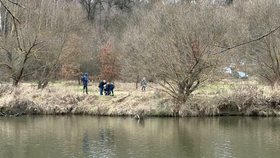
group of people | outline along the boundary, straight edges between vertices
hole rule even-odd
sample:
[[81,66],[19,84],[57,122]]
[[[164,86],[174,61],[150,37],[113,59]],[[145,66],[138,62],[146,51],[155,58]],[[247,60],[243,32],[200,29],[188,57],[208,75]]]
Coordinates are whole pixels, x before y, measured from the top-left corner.
[[[105,95],[109,95],[114,96],[114,91],[115,85],[111,82],[106,82],[106,80],[104,80],[100,82],[99,85],[100,95],[103,95],[103,92]],[[83,84],[83,93],[89,94],[88,93],[88,88],[89,78],[88,73],[84,73],[81,79],[81,80]]]
[[[104,95],[110,96],[108,95],[114,96],[114,90],[115,86],[114,83],[110,82],[105,81],[107,80],[102,80],[99,84],[100,95],[106,94]],[[88,88],[89,78],[88,73],[84,73],[81,79],[81,80],[83,84],[83,93],[89,94],[88,93]],[[142,91],[146,91],[147,83],[146,78],[145,80],[145,76],[141,81],[140,83],[141,85],[141,89]]]
[[99,85],[100,95],[103,95],[103,92],[105,95],[109,95],[114,96],[114,91],[115,85],[111,82],[106,82],[106,80],[104,80],[100,82]]

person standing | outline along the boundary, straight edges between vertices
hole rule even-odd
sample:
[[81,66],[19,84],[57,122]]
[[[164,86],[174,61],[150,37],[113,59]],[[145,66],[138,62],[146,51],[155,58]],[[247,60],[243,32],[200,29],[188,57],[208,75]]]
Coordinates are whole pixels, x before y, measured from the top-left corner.
[[142,91],[146,91],[147,83],[145,76],[141,81],[141,89]]
[[111,97],[112,96],[114,96],[114,90],[115,86],[113,82],[112,81],[109,85],[109,89]]
[[87,95],[88,93],[88,81],[89,83],[88,73],[84,73],[84,76],[83,74],[81,81],[82,79],[83,87],[83,93],[85,93],[85,91]]
[[100,95],[103,95],[104,87],[106,84],[106,80],[102,80],[99,84]]

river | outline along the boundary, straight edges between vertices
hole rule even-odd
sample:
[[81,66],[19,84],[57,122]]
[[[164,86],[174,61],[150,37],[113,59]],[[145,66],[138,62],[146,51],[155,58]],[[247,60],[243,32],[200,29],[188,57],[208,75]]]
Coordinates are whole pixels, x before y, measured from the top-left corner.
[[147,118],[143,121],[138,121],[132,118],[97,117],[87,116],[25,116],[16,118],[8,117],[0,117],[0,157],[7,158],[280,158],[280,118],[237,117],[195,118]]

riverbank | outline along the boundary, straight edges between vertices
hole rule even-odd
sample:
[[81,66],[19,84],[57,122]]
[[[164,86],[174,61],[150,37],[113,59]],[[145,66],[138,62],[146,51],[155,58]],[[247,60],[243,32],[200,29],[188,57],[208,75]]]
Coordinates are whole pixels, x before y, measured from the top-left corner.
[[[117,89],[114,96],[99,96],[97,86],[91,84],[89,95],[83,94],[81,90],[81,86],[78,86],[73,83],[56,83],[43,90],[38,90],[31,84],[26,83],[17,88],[2,84],[0,87],[0,116],[7,116],[30,115],[60,115],[71,114],[109,116],[134,116],[141,113],[145,116],[173,116],[173,103],[171,98],[160,91],[160,88],[156,85],[152,85],[146,92],[142,92],[133,88],[133,84],[123,83],[116,84]],[[187,103],[181,107],[179,115],[183,117],[192,116],[219,116],[230,115],[253,116],[280,116],[280,93],[276,92],[271,92],[260,89],[254,86],[244,86],[234,89],[229,89],[227,85],[223,88],[219,87],[214,88],[210,86],[210,91],[206,88],[198,90],[195,94],[191,96]]]

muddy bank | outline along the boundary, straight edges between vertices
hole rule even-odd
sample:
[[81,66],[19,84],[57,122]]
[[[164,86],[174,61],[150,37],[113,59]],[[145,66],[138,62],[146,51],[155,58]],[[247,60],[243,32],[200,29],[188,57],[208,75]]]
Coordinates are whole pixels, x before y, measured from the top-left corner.
[[[40,115],[61,115],[72,114],[112,116],[134,116],[138,114],[142,114],[145,116],[173,116],[173,102],[167,95],[157,91],[151,91],[144,93],[138,91],[124,92],[116,92],[116,96],[111,96],[85,95],[68,89],[58,88],[47,88],[43,90],[38,90],[34,88],[26,87],[13,88],[13,87],[5,85],[0,85],[0,116]],[[223,116],[227,115],[258,116],[280,116],[280,98],[276,95],[267,96],[257,91],[249,92],[245,90],[227,95],[203,96],[193,95],[186,104],[181,107],[179,115],[183,117],[194,116]]]

